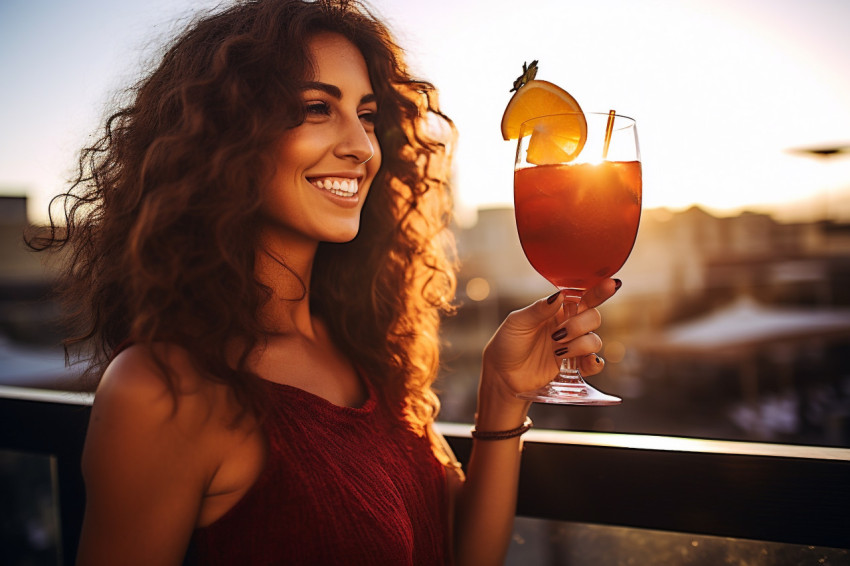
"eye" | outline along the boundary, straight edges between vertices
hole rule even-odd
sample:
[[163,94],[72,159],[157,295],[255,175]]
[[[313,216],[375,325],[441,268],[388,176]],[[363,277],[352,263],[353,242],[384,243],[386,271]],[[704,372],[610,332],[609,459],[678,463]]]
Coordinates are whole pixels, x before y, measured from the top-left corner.
[[309,116],[313,115],[326,116],[330,115],[330,105],[325,102],[319,101],[310,102],[305,105],[305,113]]
[[358,115],[361,121],[362,121],[369,126],[374,127],[378,115],[377,111],[372,109],[371,109],[361,111]]

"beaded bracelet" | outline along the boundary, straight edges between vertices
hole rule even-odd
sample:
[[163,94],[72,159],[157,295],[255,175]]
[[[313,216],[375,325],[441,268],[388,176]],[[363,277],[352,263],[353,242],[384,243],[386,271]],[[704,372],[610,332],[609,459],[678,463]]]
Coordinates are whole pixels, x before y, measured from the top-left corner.
[[524,423],[518,427],[514,429],[503,431],[478,431],[474,426],[471,431],[471,434],[474,439],[487,441],[494,440],[501,440],[513,438],[520,436],[532,428],[533,423],[530,417],[526,417]]

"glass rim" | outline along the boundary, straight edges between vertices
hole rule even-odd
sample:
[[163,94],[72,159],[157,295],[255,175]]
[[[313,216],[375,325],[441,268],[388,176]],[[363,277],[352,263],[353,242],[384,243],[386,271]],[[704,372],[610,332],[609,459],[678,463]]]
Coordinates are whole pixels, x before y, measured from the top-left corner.
[[[557,112],[528,119],[520,123],[520,130],[522,130],[522,126],[535,121],[558,116],[573,116],[578,115],[603,117],[607,119],[610,114],[606,112],[593,111],[589,112],[581,111],[572,111],[568,112]],[[633,117],[617,113],[615,113],[614,117],[628,121],[636,125],[636,121]]]

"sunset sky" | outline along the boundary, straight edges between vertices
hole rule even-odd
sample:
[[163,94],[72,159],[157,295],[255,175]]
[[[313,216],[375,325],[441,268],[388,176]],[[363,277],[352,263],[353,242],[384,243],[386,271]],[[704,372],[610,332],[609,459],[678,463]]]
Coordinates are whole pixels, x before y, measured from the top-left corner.
[[[455,163],[458,209],[463,218],[476,207],[511,203],[513,143],[501,140],[498,123],[523,62],[539,59],[539,77],[557,83],[571,93],[587,111],[614,109],[637,120],[644,168],[645,206],[681,208],[697,203],[720,212],[784,203],[797,203],[814,195],[818,213],[850,219],[850,155],[821,160],[793,154],[791,148],[850,143],[850,3],[843,0],[431,0],[373,0],[371,4],[387,21],[408,53],[413,72],[440,87],[442,108],[455,120],[461,135]],[[96,129],[112,93],[129,83],[175,28],[175,19],[216,4],[197,0],[0,0],[0,194],[30,194],[32,219],[41,220],[49,196],[60,191],[74,161],[74,153]]]

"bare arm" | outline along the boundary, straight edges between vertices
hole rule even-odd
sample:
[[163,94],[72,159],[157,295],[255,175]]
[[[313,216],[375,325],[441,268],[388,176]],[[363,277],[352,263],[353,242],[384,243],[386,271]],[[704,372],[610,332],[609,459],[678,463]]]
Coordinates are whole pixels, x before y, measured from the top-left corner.
[[206,482],[203,460],[198,453],[203,443],[197,443],[200,420],[197,416],[197,399],[179,403],[176,412],[173,398],[144,350],[134,347],[124,352],[109,366],[96,395],[83,454],[83,467],[87,496],[86,508],[77,562],[81,566],[112,565],[160,565],[181,564],[195,526]]
[[[600,372],[604,364],[593,354],[601,345],[598,337],[590,332],[599,326],[601,319],[595,307],[615,293],[615,281],[607,280],[587,293],[577,315],[563,323],[558,323],[557,314],[562,302],[560,297],[550,303],[543,299],[509,316],[485,348],[479,387],[476,426],[481,431],[500,431],[513,429],[521,425],[526,417],[531,403],[516,398],[516,393],[541,387],[551,379],[557,371],[554,350],[566,345],[579,359],[581,372],[586,376]],[[503,565],[513,527],[522,443],[518,438],[494,441],[474,440],[465,482],[456,505],[456,565]],[[555,342],[551,335],[559,328],[567,328],[567,337]]]

